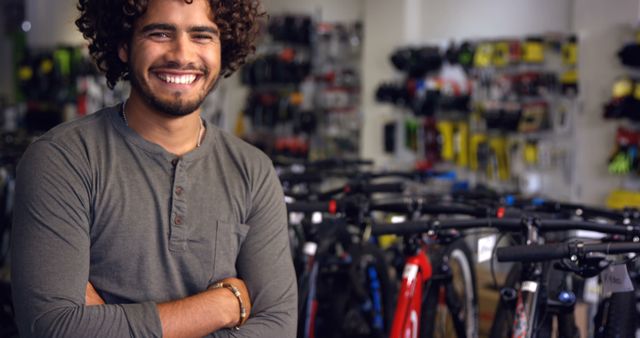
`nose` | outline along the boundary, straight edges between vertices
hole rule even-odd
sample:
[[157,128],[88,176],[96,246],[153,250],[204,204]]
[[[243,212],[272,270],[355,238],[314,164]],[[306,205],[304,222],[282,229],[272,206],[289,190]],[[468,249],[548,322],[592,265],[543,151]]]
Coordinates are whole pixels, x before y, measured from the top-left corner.
[[179,65],[185,65],[193,62],[193,48],[192,43],[189,38],[186,34],[180,34],[172,41],[170,50],[167,54],[168,61],[175,63]]

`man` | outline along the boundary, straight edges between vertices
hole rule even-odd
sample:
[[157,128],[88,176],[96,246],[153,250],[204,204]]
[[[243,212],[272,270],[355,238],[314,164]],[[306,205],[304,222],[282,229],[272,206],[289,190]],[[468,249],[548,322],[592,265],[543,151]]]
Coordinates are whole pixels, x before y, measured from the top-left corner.
[[12,279],[17,322],[23,337],[199,337],[211,334],[216,337],[294,337],[297,299],[294,273],[288,243],[284,198],[270,161],[256,149],[202,121],[199,106],[221,75],[228,75],[239,67],[251,50],[260,14],[256,0],[80,0],[78,7],[82,14],[76,23],[90,43],[89,50],[112,88],[119,79],[129,79],[132,88],[127,102],[55,128],[29,146],[19,165],[12,245]]

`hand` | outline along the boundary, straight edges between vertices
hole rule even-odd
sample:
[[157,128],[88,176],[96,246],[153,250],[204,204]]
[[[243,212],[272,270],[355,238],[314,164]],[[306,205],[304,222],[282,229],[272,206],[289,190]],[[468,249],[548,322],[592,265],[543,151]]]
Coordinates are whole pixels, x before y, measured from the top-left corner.
[[85,304],[86,306],[95,305],[100,305],[105,304],[104,300],[102,299],[95,289],[91,283],[92,282],[88,282],[86,287]]
[[[240,292],[240,296],[243,301],[243,304],[246,311],[246,316],[244,320],[240,325],[244,324],[249,317],[251,313],[252,306],[250,296],[247,288],[244,282],[237,278],[227,278],[217,282],[228,283],[232,285],[237,288]],[[233,315],[234,320],[226,327],[233,327],[237,325],[240,317],[240,308],[237,300],[235,296],[230,290],[226,290],[226,294],[233,298],[233,302],[234,306],[232,307]],[[212,284],[215,285],[216,283]]]

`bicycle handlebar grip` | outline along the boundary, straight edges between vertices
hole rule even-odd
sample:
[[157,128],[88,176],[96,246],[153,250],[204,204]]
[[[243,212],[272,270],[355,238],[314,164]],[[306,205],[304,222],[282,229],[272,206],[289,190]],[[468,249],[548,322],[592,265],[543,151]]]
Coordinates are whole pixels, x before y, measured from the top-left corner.
[[497,248],[497,260],[500,262],[531,262],[544,261],[568,257],[570,252],[568,243],[559,243],[557,244],[533,245],[522,245]]
[[358,166],[373,165],[375,161],[364,159],[327,159],[325,160],[321,160],[309,162],[305,163],[307,167],[311,167],[325,169],[336,167],[353,166]]
[[298,174],[282,174],[279,178],[282,183],[287,182],[292,184],[303,183],[318,183],[323,181],[323,177],[317,173],[300,173]]
[[399,201],[397,202],[384,202],[378,203],[374,202],[369,205],[369,210],[374,211],[394,212],[399,213],[408,213],[413,211],[410,203],[403,201]]
[[467,215],[479,217],[485,217],[490,216],[490,210],[487,208],[479,208],[466,206],[456,205],[441,205],[423,204],[420,208],[420,212],[426,214],[452,214]]
[[584,251],[589,252],[599,252],[607,254],[612,254],[635,253],[640,253],[640,243],[634,242],[615,242],[611,243],[604,243],[584,244]]
[[[332,201],[321,201],[319,202],[294,202],[286,204],[287,210],[288,213],[295,212],[332,212],[331,207]],[[335,202],[332,203],[335,204]]]
[[427,221],[407,221],[409,222],[393,223],[388,223],[372,224],[371,227],[372,234],[375,235],[393,234],[398,235],[407,235],[426,232],[432,228],[431,224]]
[[391,193],[396,192],[403,192],[406,187],[405,182],[395,182],[391,183],[367,184],[362,185],[361,189],[363,193],[383,193],[387,192]]

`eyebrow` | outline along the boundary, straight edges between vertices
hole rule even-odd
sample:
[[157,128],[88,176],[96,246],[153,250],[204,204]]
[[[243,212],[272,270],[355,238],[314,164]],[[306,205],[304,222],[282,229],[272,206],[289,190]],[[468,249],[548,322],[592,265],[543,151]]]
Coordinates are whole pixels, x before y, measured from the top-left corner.
[[[177,27],[175,25],[163,23],[153,23],[144,26],[141,30],[142,33],[148,33],[146,32],[157,30],[170,31],[174,32],[177,31]],[[217,35],[219,34],[219,30],[215,27],[211,26],[190,26],[187,31],[193,33],[206,32]]]
[[144,33],[155,30],[173,31],[177,31],[177,29],[175,25],[160,23],[151,23],[153,24],[144,25],[146,26],[142,27],[141,32]]
[[219,31],[216,27],[210,26],[192,26],[187,30],[190,32],[200,33],[205,32],[210,33],[215,35],[219,35]]

